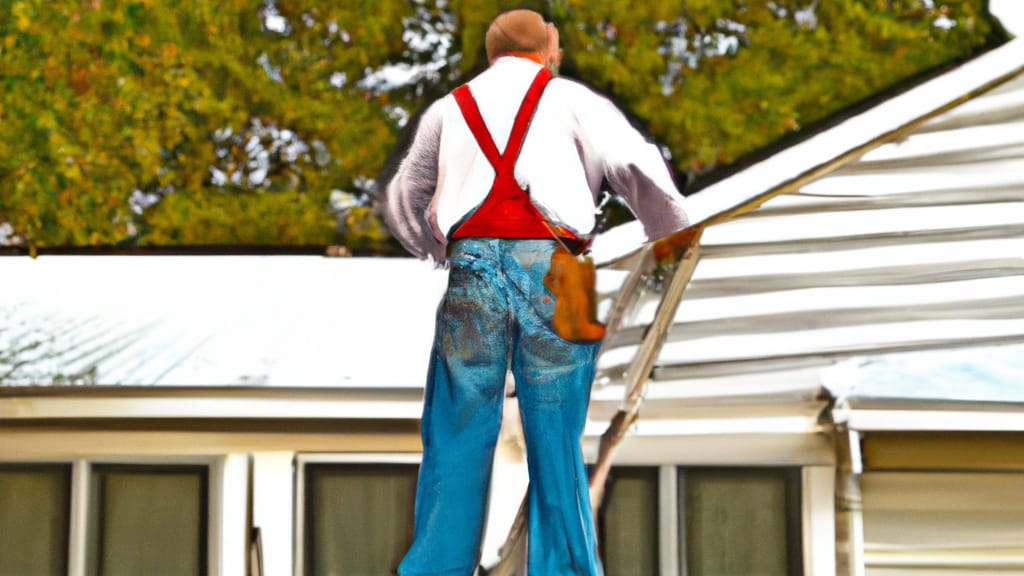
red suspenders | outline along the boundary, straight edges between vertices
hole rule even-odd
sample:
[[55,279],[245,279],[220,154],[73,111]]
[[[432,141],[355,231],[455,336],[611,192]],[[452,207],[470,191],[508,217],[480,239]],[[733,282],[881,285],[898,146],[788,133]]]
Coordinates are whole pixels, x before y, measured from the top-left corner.
[[468,125],[482,151],[495,170],[496,176],[487,197],[452,233],[452,239],[472,237],[531,239],[561,237],[575,242],[576,236],[561,227],[553,228],[530,200],[528,192],[519,186],[514,175],[514,168],[532,118],[540,98],[551,76],[547,68],[541,68],[528,90],[515,119],[511,133],[503,154],[499,154],[496,145],[481,116],[478,106],[467,85],[459,86],[453,94]]

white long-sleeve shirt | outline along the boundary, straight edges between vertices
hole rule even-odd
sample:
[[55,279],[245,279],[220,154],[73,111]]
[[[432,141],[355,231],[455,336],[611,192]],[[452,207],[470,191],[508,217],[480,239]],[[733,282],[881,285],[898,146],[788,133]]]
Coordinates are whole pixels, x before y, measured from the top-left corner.
[[[546,87],[529,128],[514,171],[520,187],[529,190],[531,200],[547,218],[580,234],[589,234],[596,224],[596,204],[604,178],[640,220],[649,239],[658,239],[689,225],[680,194],[657,147],[646,140],[610,101],[577,82],[555,77]],[[455,226],[487,197],[496,173],[479,147],[452,94],[433,103],[422,116],[412,144],[386,190],[385,217],[391,231],[412,254],[444,260],[445,239]],[[503,153],[517,111],[540,66],[531,60],[514,56],[500,58],[468,84],[498,150]]]

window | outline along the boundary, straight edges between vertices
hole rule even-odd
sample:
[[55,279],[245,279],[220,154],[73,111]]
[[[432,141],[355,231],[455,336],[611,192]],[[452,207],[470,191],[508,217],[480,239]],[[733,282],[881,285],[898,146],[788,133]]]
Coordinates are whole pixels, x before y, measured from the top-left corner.
[[65,576],[70,573],[103,576],[158,574],[169,576],[205,576],[208,572],[208,528],[210,513],[208,502],[208,465],[94,465],[83,461],[79,463],[32,464],[0,463],[0,576]]
[[691,468],[666,466],[662,467],[616,467],[612,472],[599,520],[599,536],[606,576],[624,576],[634,574],[673,576],[718,576],[728,574],[759,576],[793,576],[803,574],[801,510],[801,475],[799,469],[761,468]]
[[707,469],[680,469],[679,477],[680,564],[687,576],[734,574],[773,576],[802,575],[801,556],[799,475],[797,471],[778,469]]
[[305,465],[304,490],[304,575],[373,576],[396,573],[397,567],[412,540],[414,504],[418,467],[412,464],[324,463],[310,463]]
[[658,513],[659,495],[659,469],[655,467],[620,467],[614,469],[605,496],[605,504],[600,514],[599,525],[599,539],[605,571],[608,576],[639,574],[654,576],[659,575],[659,517]]
[[207,574],[207,468],[203,466],[145,466],[99,465],[93,467],[90,477],[90,495],[88,541],[88,575],[93,576],[134,576],[142,574],[159,574],[169,576],[201,576]]
[[67,465],[1,465],[0,470],[0,576],[22,576],[29,574],[44,576],[67,574],[68,565],[71,467]]

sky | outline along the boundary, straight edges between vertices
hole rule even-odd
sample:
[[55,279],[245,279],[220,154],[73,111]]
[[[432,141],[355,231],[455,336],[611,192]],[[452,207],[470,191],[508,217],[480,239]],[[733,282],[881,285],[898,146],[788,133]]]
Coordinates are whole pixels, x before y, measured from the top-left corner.
[[997,17],[1008,31],[1018,36],[1024,35],[1024,0],[990,0],[990,12]]

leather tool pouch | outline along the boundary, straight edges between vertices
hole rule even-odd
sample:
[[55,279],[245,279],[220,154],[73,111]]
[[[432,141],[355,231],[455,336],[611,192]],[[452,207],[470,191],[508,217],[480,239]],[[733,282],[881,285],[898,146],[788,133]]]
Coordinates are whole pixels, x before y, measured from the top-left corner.
[[555,332],[565,340],[577,342],[592,342],[601,340],[605,334],[605,326],[597,320],[596,312],[595,267],[590,256],[573,254],[561,246],[557,246],[552,254],[550,268],[544,279],[544,283],[554,296],[555,304],[552,322]]

